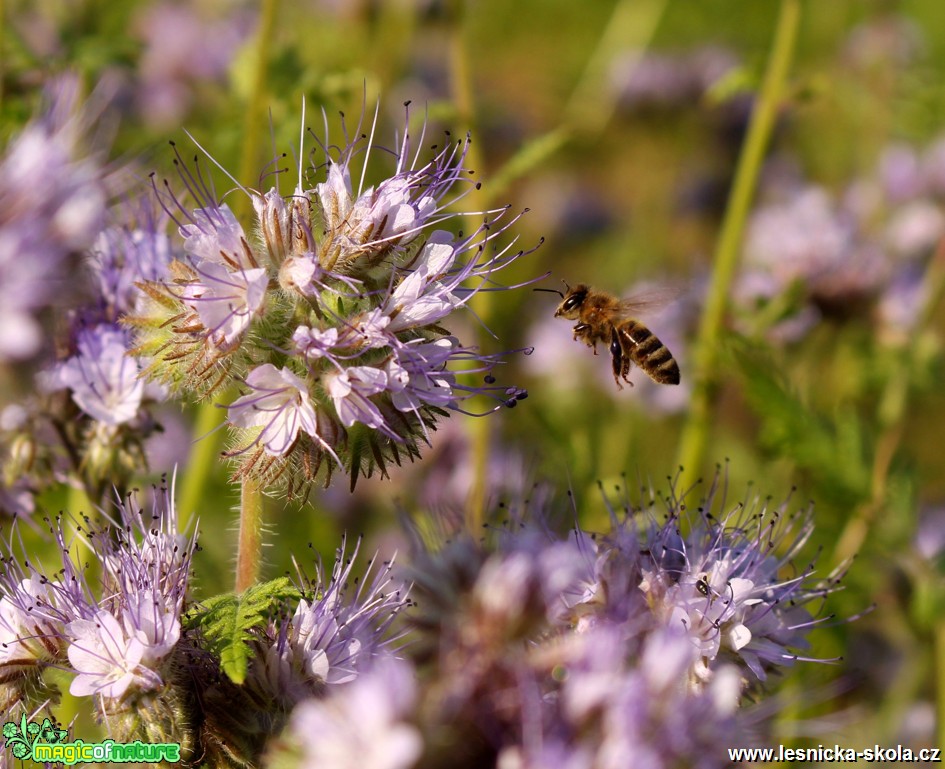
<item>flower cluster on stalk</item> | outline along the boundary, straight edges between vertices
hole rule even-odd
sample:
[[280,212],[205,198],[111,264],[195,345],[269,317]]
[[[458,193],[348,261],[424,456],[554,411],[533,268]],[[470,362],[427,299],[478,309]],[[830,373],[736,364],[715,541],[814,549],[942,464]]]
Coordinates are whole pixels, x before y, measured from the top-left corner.
[[[110,736],[117,741],[178,742],[188,767],[197,756],[213,765],[234,761],[242,765],[256,765],[271,736],[280,733],[296,704],[328,696],[330,690],[356,681],[379,660],[386,660],[401,647],[403,631],[393,626],[399,614],[410,606],[406,587],[392,575],[392,564],[369,564],[361,580],[351,576],[360,545],[348,553],[342,543],[329,577],[319,573],[286,591],[263,592],[261,599],[270,617],[248,627],[238,645],[246,645],[250,663],[242,686],[227,673],[219,643],[232,641],[232,627],[215,628],[206,608],[192,597],[189,586],[197,535],[181,532],[170,489],[156,490],[152,509],[143,510],[134,494],[115,502],[116,513],[103,527],[61,516],[50,523],[50,534],[62,557],[58,571],[48,572],[23,557],[24,544],[8,548],[0,564],[0,703],[11,717],[38,712],[58,704],[60,693],[46,672],[50,667],[68,671],[72,696],[91,699]],[[76,565],[92,556],[94,567]]]
[[269,708],[289,712],[301,700],[325,694],[328,688],[353,681],[370,667],[374,658],[390,656],[401,644],[402,631],[393,632],[391,628],[398,615],[408,607],[407,588],[392,576],[392,563],[382,564],[371,574],[376,562],[369,562],[362,577],[357,581],[351,575],[360,547],[359,540],[349,556],[344,540],[337,553],[330,577],[323,575],[320,568],[313,580],[300,579],[302,596],[293,610],[270,622],[255,642],[256,654],[250,670],[247,684],[261,699],[270,703]]
[[[106,170],[96,152],[87,150],[95,121],[104,122],[96,112],[107,95],[103,86],[84,104],[79,101],[77,81],[65,78],[55,82],[47,113],[26,127],[10,146],[0,198],[5,201],[0,267],[6,327],[2,344],[15,342],[25,346],[20,352],[0,353],[0,359],[36,354],[41,325],[53,326],[31,376],[30,396],[4,410],[0,419],[0,442],[5,450],[3,485],[0,489],[0,511],[21,514],[33,512],[33,493],[68,475],[84,486],[92,498],[101,499],[111,483],[121,487],[132,474],[146,470],[145,441],[160,429],[148,406],[164,397],[164,391],[140,379],[141,364],[127,355],[133,337],[121,321],[138,303],[137,282],[164,278],[171,256],[171,243],[166,233],[168,219],[154,210],[153,203],[130,192],[128,168]],[[57,184],[37,184],[35,174],[57,179]],[[52,304],[57,311],[53,325],[46,321]],[[120,188],[123,192],[119,203],[111,200]]]
[[[190,168],[179,155],[177,165],[193,210],[165,184],[155,192],[178,226],[186,256],[171,263],[172,280],[143,283],[149,301],[130,321],[137,330],[138,353],[149,358],[148,376],[201,400],[239,383],[243,392],[226,409],[240,475],[248,474],[266,483],[285,478],[291,490],[319,479],[327,482],[338,467],[355,479],[417,457],[438,420],[473,395],[488,395],[500,406],[513,405],[526,394],[517,388],[499,388],[490,372],[501,359],[462,343],[444,324],[479,291],[498,289],[497,274],[523,253],[496,243],[519,216],[506,219],[507,208],[479,212],[481,224],[468,234],[456,234],[441,227],[457,216],[451,207],[475,184],[464,165],[469,139],[447,140],[422,161],[423,130],[415,142],[407,125],[396,149],[394,174],[372,187],[363,183],[375,138],[360,133],[341,148],[319,141],[308,173],[299,157],[298,179],[292,192],[246,190],[255,211],[254,229],[248,230],[215,191],[198,159]],[[485,385],[469,385],[456,373],[486,378]],[[359,181],[352,180],[358,161],[362,167]],[[311,174],[323,175],[323,181],[308,183]]]
[[[43,671],[50,666],[69,669],[73,674],[69,692],[78,697],[94,697],[102,714],[119,719],[143,697],[158,697],[170,691],[177,664],[175,659],[196,537],[181,534],[170,490],[157,490],[152,511],[144,512],[134,495],[116,501],[117,517],[102,528],[60,516],[50,523],[50,533],[61,554],[61,568],[51,575],[11,551],[5,555],[0,576],[0,628],[5,702],[28,710],[41,705],[40,693],[50,702],[58,701],[58,693],[43,681]],[[98,584],[92,584],[85,569],[75,564],[91,555],[97,561]]]
[[842,571],[816,578],[813,565],[799,571],[788,568],[810,535],[810,509],[790,512],[790,500],[780,505],[748,499],[733,502],[720,474],[694,505],[695,492],[670,494],[641,505],[609,506],[610,530],[596,534],[576,527],[564,536],[556,535],[548,503],[533,498],[524,508],[501,511],[506,523],[478,542],[463,534],[430,546],[430,536],[419,537],[411,568],[417,610],[411,614],[418,641],[411,646],[414,662],[433,673],[434,681],[421,694],[422,702],[400,720],[417,725],[426,737],[424,761],[437,762],[436,744],[479,745],[466,759],[469,765],[524,767],[555,765],[596,769],[630,765],[715,767],[727,764],[725,749],[755,721],[747,696],[760,690],[770,672],[803,659],[811,628],[830,618],[821,614],[823,598],[838,588]]

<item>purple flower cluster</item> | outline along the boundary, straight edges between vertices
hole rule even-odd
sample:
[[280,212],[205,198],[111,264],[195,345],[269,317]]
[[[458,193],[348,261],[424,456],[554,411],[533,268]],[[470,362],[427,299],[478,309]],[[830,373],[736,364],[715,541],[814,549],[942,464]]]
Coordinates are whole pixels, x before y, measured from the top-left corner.
[[703,46],[690,51],[679,53],[631,50],[621,51],[611,64],[610,73],[611,87],[623,106],[634,109],[651,108],[689,107],[699,102],[714,84],[738,66],[739,62],[735,54],[720,46]]
[[351,574],[360,546],[359,541],[348,556],[344,541],[337,554],[330,578],[326,579],[320,571],[312,581],[303,580],[302,597],[291,614],[272,621],[256,643],[256,653],[246,686],[275,708],[288,712],[301,700],[324,694],[331,686],[356,681],[376,657],[389,657],[400,643],[402,634],[390,630],[398,615],[409,606],[407,587],[394,580],[391,562],[381,565],[372,578],[371,573],[374,562],[370,562],[360,580],[355,581]]
[[[4,556],[0,580],[0,664],[7,670],[3,677],[7,700],[35,707],[28,684],[36,684],[46,666],[64,667],[74,674],[69,691],[76,696],[95,696],[107,713],[142,695],[164,689],[169,681],[173,653],[181,635],[181,621],[196,538],[180,533],[170,490],[157,491],[153,510],[146,515],[133,495],[116,501],[118,518],[103,528],[89,531],[86,524],[75,524],[70,534],[66,520],[58,518],[50,530],[61,554],[62,569],[49,576],[27,561],[22,565],[12,552]],[[95,588],[73,561],[91,554],[96,561],[101,583]]]
[[[102,228],[74,267],[74,280],[82,295],[59,320],[58,359],[35,376],[37,395],[23,402],[0,427],[10,448],[12,473],[18,478],[31,478],[30,490],[67,477],[83,485],[91,498],[100,501],[112,486],[124,487],[131,475],[148,470],[145,442],[161,429],[153,414],[153,405],[165,399],[166,391],[141,379],[142,362],[128,355],[133,345],[133,335],[123,322],[139,300],[138,281],[158,279],[166,274],[171,255],[166,218],[157,216],[147,202],[128,199],[107,214],[112,223]],[[0,503],[9,512],[26,512],[25,507]]]
[[719,476],[695,506],[673,490],[661,502],[610,510],[612,528],[599,535],[575,528],[565,538],[552,534],[541,503],[529,503],[527,516],[504,509],[508,522],[483,543],[460,535],[435,547],[422,546],[412,562],[418,643],[410,647],[418,664],[431,667],[436,683],[424,689],[411,720],[429,740],[426,751],[455,738],[480,746],[468,765],[602,767],[641,765],[657,767],[726,765],[725,749],[750,719],[750,710],[742,706],[747,691],[761,687],[769,672],[800,659],[821,600],[836,588],[839,573],[816,579],[812,567],[783,576],[810,533],[809,510],[796,513],[753,500],[731,501]]
[[763,194],[763,203],[752,213],[746,236],[744,269],[736,284],[736,299],[745,312],[744,324],[760,317],[771,326],[770,334],[789,340],[801,338],[821,317],[844,316],[873,308],[887,335],[908,336],[924,303],[922,277],[924,265],[945,234],[945,139],[939,139],[922,152],[902,143],[886,148],[873,175],[857,179],[837,194],[796,177],[771,174]]
[[86,146],[93,111],[80,108],[78,80],[64,77],[49,84],[46,93],[46,105],[42,113],[13,138],[0,159],[0,302],[4,309],[0,323],[0,361],[23,359],[34,356],[44,346],[40,313],[52,303],[61,302],[61,292],[75,289],[69,282],[69,272],[76,256],[90,246],[101,229],[106,214],[107,192],[103,167]]
[[[282,594],[262,595],[270,618],[245,631],[250,664],[245,682],[238,686],[223,671],[223,660],[209,641],[211,631],[200,619],[204,608],[189,593],[196,534],[181,533],[170,489],[156,490],[152,509],[143,511],[134,495],[116,501],[117,516],[103,528],[59,517],[49,529],[61,555],[61,570],[49,574],[23,558],[21,552],[7,552],[0,563],[0,702],[7,714],[32,713],[58,701],[59,693],[44,672],[53,667],[71,673],[69,692],[76,697],[92,697],[113,739],[181,742],[183,754],[223,760],[222,755],[255,763],[272,735],[279,733],[297,703],[323,697],[343,683],[355,685],[377,660],[387,660],[402,644],[403,631],[393,627],[398,615],[409,606],[406,587],[392,577],[392,564],[369,565],[362,579],[352,577],[359,546],[347,554],[343,543],[328,579],[321,573],[299,584],[294,602]],[[91,556],[95,568],[78,568],[74,562]]]
[[[67,389],[78,407],[88,416],[104,427],[115,428],[137,418],[146,394],[145,382],[139,377],[141,365],[127,354],[131,348],[131,334],[120,322],[133,310],[140,294],[135,285],[141,281],[160,279],[165,276],[172,256],[171,245],[166,232],[167,218],[156,216],[145,201],[139,201],[136,212],[131,206],[119,206],[113,215],[122,224],[103,228],[90,249],[85,264],[94,286],[92,300],[74,313],[72,327],[74,353],[48,371],[44,380],[45,390]],[[152,388],[151,399],[163,395]]]
[[[219,201],[202,170],[177,163],[189,197],[199,206],[190,211],[166,187],[157,194],[178,226],[186,257],[171,264],[172,280],[148,284],[149,303],[132,320],[138,330],[139,353],[150,357],[149,376],[201,399],[238,380],[245,392],[227,407],[241,470],[267,482],[286,477],[292,488],[320,477],[327,481],[335,467],[344,469],[353,479],[418,456],[437,420],[473,394],[488,394],[501,405],[512,405],[525,394],[520,390],[463,384],[454,371],[459,365],[466,374],[488,374],[499,359],[464,345],[444,327],[450,317],[482,289],[495,289],[497,274],[522,254],[495,242],[519,217],[500,223],[507,209],[482,212],[483,223],[469,235],[456,235],[440,227],[456,216],[451,208],[472,183],[464,163],[469,140],[451,141],[424,160],[407,126],[396,150],[394,174],[371,188],[363,183],[369,155],[375,148],[372,130],[340,148],[318,143],[326,158],[310,170],[325,179],[309,186],[300,161],[294,192],[244,190],[254,205],[258,238],[249,235],[227,204]],[[351,180],[356,160],[363,165],[357,186]]]
[[205,84],[217,84],[224,80],[234,58],[252,31],[254,20],[252,14],[231,8],[215,17],[204,8],[198,9],[181,2],[157,2],[144,5],[136,15],[135,26],[143,46],[138,66],[138,81],[135,85],[134,95],[143,119],[150,125],[165,127],[179,125]]

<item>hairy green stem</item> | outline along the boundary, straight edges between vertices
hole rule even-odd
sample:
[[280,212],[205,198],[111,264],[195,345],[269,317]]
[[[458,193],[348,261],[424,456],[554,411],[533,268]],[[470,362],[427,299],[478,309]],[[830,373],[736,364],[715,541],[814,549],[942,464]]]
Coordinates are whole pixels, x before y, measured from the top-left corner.
[[[243,185],[251,186],[257,174],[260,139],[266,111],[266,86],[270,52],[279,0],[263,0],[256,41],[255,66],[251,93],[244,114],[244,136],[242,145],[238,178]],[[178,508],[187,515],[199,510],[218,457],[222,432],[215,429],[221,424],[225,412],[211,400],[199,404],[194,432],[196,439],[186,474],[182,481]],[[260,552],[252,557],[243,551],[243,530],[260,529],[261,521],[257,520],[244,525],[242,517],[245,506],[241,504],[240,540],[238,562],[244,561],[258,563],[261,557]],[[251,201],[247,196],[240,196],[234,200],[234,214],[241,219],[252,214]],[[261,541],[257,536],[256,547],[261,549]],[[224,393],[224,401],[229,400],[230,393]],[[244,481],[243,497],[246,498],[246,485]]]
[[799,0],[782,0],[772,48],[763,83],[755,104],[745,144],[742,150],[714,256],[712,277],[693,352],[692,373],[693,390],[688,417],[681,434],[678,463],[682,468],[682,488],[686,488],[699,477],[706,457],[719,364],[723,321],[739,257],[743,231],[785,86],[798,29],[800,14]]
[[258,582],[261,570],[262,556],[262,536],[264,497],[260,486],[248,476],[243,476],[241,488],[240,513],[236,569],[235,592],[241,593]]

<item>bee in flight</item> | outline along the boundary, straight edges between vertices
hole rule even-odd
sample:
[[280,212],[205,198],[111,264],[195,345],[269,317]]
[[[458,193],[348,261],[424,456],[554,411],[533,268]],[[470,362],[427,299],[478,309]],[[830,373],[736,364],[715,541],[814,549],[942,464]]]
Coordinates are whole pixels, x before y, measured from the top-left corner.
[[622,300],[605,292],[594,290],[584,283],[568,288],[566,283],[567,292],[553,291],[563,297],[554,316],[579,321],[573,328],[574,339],[583,341],[597,353],[597,342],[609,344],[614,378],[619,389],[624,389],[621,380],[633,386],[627,374],[634,363],[657,383],[676,385],[681,380],[678,365],[667,347],[641,322],[631,317],[640,304],[631,300]]

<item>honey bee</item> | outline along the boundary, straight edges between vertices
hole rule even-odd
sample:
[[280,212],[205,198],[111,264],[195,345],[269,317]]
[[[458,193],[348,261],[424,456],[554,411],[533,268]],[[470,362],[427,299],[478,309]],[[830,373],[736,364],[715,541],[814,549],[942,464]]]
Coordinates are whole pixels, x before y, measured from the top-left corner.
[[621,380],[633,386],[628,376],[632,363],[636,365],[657,383],[676,385],[681,380],[678,365],[668,348],[640,321],[631,317],[640,304],[631,300],[622,300],[603,291],[597,291],[585,284],[579,284],[561,294],[562,300],[554,316],[579,321],[573,328],[574,339],[583,341],[597,353],[597,342],[609,344],[613,373],[618,389],[624,389]]

